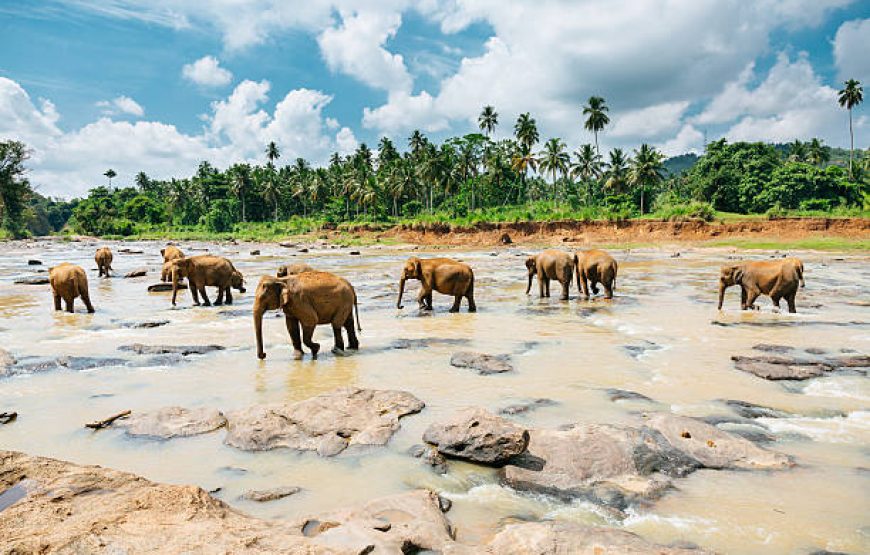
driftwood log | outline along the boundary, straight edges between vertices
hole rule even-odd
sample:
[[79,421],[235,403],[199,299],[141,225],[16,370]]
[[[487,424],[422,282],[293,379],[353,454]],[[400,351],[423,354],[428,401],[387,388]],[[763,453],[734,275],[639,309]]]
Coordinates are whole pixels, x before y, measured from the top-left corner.
[[17,419],[17,412],[0,412],[0,424],[7,424]]
[[113,424],[117,419],[123,419],[127,417],[131,414],[132,410],[126,410],[111,416],[105,419],[85,424],[85,427],[97,430],[105,428]]

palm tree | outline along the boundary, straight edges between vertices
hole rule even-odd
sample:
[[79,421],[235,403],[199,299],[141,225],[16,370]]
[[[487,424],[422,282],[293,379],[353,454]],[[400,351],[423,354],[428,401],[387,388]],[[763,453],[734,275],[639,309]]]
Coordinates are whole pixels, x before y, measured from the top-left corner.
[[423,150],[427,144],[428,140],[423,133],[419,130],[414,130],[409,140],[409,145],[411,152],[415,157],[419,155]]
[[274,207],[274,221],[278,222],[278,202],[280,194],[280,187],[277,173],[273,170],[271,171],[259,171],[255,173],[255,181],[259,188],[261,196],[268,202],[272,203]]
[[587,105],[583,107],[583,115],[587,116],[584,125],[585,129],[593,132],[596,152],[600,154],[598,142],[598,133],[603,130],[610,120],[607,114],[609,110],[603,97],[593,96],[588,99]]
[[531,117],[529,113],[524,113],[519,116],[514,127],[514,132],[517,139],[520,144],[525,146],[530,151],[539,140],[539,134],[537,128],[535,119]]
[[106,171],[103,175],[107,177],[109,182],[109,187],[111,188],[112,179],[117,176],[117,173],[111,168]]
[[576,161],[571,165],[571,172],[573,176],[578,177],[586,184],[586,205],[590,205],[591,195],[591,182],[596,179],[600,178],[602,174],[602,164],[601,157],[594,146],[588,143],[583,145],[574,153]]
[[267,146],[265,152],[268,161],[267,165],[271,168],[274,168],[274,161],[280,158],[280,151],[278,146],[274,141],[270,141]]
[[628,167],[629,161],[625,155],[623,150],[619,148],[615,148],[609,152],[609,160],[606,165],[607,169],[606,174],[607,178],[605,182],[605,187],[616,192],[618,194],[622,193],[623,188],[627,181],[628,173]]
[[542,171],[546,172],[549,171],[553,181],[553,200],[555,205],[557,201],[557,178],[560,173],[564,175],[568,172],[570,161],[570,157],[566,150],[565,142],[558,138],[551,138],[546,142],[543,150],[541,151],[539,161]]
[[534,154],[531,150],[529,146],[524,143],[511,143],[517,148],[511,159],[510,168],[520,175],[522,189],[524,194],[526,189],[526,179],[529,168],[533,171],[537,170],[538,161]]
[[821,140],[817,138],[813,138],[807,145],[807,158],[812,165],[821,166],[830,160],[830,151],[829,147],[825,146]]
[[663,162],[663,155],[650,145],[643,143],[639,149],[635,150],[635,155],[629,173],[629,182],[634,186],[639,189],[641,194],[640,203],[641,216],[645,213],[645,193],[646,189],[659,183],[663,180],[663,175],[665,170]]
[[387,137],[382,137],[379,142],[378,147],[378,155],[377,159],[379,168],[385,167],[394,161],[399,158],[399,154],[391,140]]
[[850,178],[853,178],[853,162],[854,140],[852,117],[852,109],[860,104],[863,100],[863,89],[859,81],[854,79],[850,79],[844,82],[844,88],[838,92],[838,101],[840,105],[848,110],[849,114],[850,146],[850,162],[849,164]]
[[459,172],[462,176],[462,182],[466,184],[471,176],[471,210],[474,210],[474,178],[477,174],[477,166],[480,161],[477,148],[477,144],[470,140],[469,141],[467,136],[459,146],[459,151],[456,158]]
[[387,178],[387,189],[393,201],[393,215],[398,218],[398,200],[411,189],[415,181],[416,177],[414,166],[410,160],[400,158],[391,166],[391,170]]
[[485,105],[478,119],[478,123],[480,130],[484,132],[488,139],[498,124],[498,114],[492,105]]
[[291,195],[300,201],[303,207],[303,216],[307,216],[307,205],[306,201],[309,196],[310,166],[304,158],[298,157],[290,169]]
[[807,145],[796,138],[793,142],[788,144],[788,160],[795,162],[805,162],[807,159]]
[[245,195],[250,179],[250,167],[246,164],[239,164],[231,168],[231,180],[230,184],[231,192],[239,199],[241,206],[241,210],[242,222],[246,221]]

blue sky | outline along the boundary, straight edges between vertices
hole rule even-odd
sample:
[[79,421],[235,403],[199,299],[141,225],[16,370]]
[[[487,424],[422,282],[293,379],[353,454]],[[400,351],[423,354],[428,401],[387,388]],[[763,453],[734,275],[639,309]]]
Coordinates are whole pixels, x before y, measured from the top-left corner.
[[[870,82],[870,2],[843,0],[707,0],[540,0],[533,2],[494,0],[345,0],[293,2],[274,0],[62,0],[19,2],[0,0],[0,137],[24,140],[33,150],[30,180],[45,193],[72,197],[101,182],[101,173],[112,166],[124,185],[141,169],[156,177],[189,175],[202,158],[223,167],[237,161],[261,159],[264,142],[277,141],[288,164],[298,155],[319,163],[333,151],[348,152],[364,141],[374,146],[381,135],[393,137],[402,147],[415,127],[435,138],[473,130],[481,106],[493,103],[500,114],[499,136],[508,136],[518,113],[529,111],[537,119],[543,139],[560,136],[572,149],[592,139],[582,128],[579,108],[592,93],[607,98],[612,122],[601,138],[603,147],[634,148],[647,141],[672,154],[702,150],[704,139],[789,141],[819,136],[831,145],[848,146],[848,121],[835,102],[836,91],[845,76]],[[863,106],[855,113],[857,147],[870,145],[870,122]]]

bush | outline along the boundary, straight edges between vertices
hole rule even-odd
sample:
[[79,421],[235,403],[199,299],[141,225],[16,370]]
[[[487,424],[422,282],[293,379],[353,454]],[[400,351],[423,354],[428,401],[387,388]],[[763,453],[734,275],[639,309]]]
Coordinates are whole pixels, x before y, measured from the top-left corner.
[[216,232],[228,232],[232,230],[235,218],[233,216],[233,204],[227,200],[217,200],[211,204],[210,208],[203,218],[205,226],[209,231]]
[[421,202],[417,200],[412,200],[405,203],[401,208],[401,212],[404,217],[411,217],[415,216],[421,212],[423,208],[423,206]]
[[823,211],[827,212],[832,210],[833,206],[833,202],[829,199],[809,199],[800,202],[800,209],[804,211]]

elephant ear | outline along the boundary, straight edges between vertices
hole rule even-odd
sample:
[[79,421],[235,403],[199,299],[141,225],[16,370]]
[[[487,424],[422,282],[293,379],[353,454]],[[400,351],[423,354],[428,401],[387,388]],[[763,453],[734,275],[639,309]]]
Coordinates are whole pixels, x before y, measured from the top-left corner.
[[280,298],[282,307],[291,307],[301,302],[302,298],[302,289],[301,285],[297,279],[292,279],[281,284],[282,290]]
[[525,264],[526,268],[531,271],[535,268],[536,264],[536,262],[535,257],[531,256],[530,257],[529,256],[525,262]]
[[744,276],[744,272],[743,268],[739,266],[732,267],[732,277],[735,284],[741,284],[742,286],[742,281]]
[[415,258],[415,267],[416,275],[421,278],[422,278],[423,273],[422,272],[422,264],[420,260],[420,259]]
[[160,252],[161,256],[164,256],[165,254],[165,249],[161,249]]

